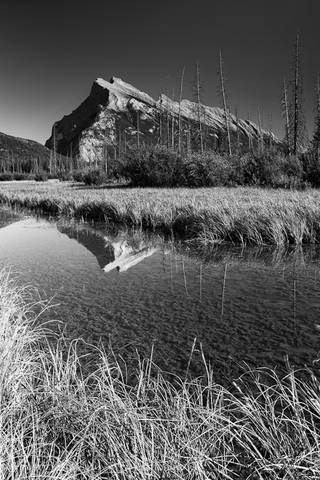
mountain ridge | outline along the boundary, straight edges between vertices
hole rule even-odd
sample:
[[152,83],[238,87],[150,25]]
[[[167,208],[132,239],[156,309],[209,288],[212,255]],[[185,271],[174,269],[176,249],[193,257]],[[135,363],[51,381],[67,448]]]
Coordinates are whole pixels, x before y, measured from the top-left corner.
[[[188,131],[193,133],[191,143],[195,144],[193,138],[197,130],[199,114],[197,104],[187,99],[183,99],[180,103],[163,94],[156,100],[146,93],[117,77],[113,76],[109,82],[99,77],[94,81],[88,97],[74,110],[53,125],[50,138],[44,143],[47,147],[65,155],[79,155],[83,160],[90,162],[101,160],[105,153],[106,146],[120,148],[121,142],[127,142],[123,147],[137,143],[141,140],[146,143],[166,143],[171,146],[177,144],[178,126],[178,118],[181,117],[183,142],[187,143]],[[225,115],[222,108],[201,105],[200,119],[205,131],[206,148],[222,150],[226,139]],[[244,146],[262,139],[280,143],[271,131],[261,129],[254,122],[238,118],[229,112],[228,119],[231,133]]]
[[35,161],[37,165],[48,163],[50,156],[50,149],[49,149],[37,141],[15,136],[0,132],[0,160],[3,171],[9,168],[10,170],[14,169],[17,170],[22,167],[24,171],[31,171],[34,167]]

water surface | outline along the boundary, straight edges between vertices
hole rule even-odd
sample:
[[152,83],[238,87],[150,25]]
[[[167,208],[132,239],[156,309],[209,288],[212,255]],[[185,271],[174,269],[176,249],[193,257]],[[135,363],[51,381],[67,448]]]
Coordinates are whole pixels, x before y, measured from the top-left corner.
[[9,267],[22,284],[33,284],[43,298],[52,297],[55,306],[45,315],[57,320],[69,338],[82,337],[90,343],[112,344],[115,351],[125,356],[137,350],[147,356],[154,344],[155,360],[162,368],[179,373],[185,372],[194,339],[198,339],[191,370],[193,374],[204,373],[201,363],[200,342],[205,357],[214,367],[217,379],[222,380],[240,374],[244,361],[251,366],[276,366],[281,369],[287,356],[294,366],[314,366],[320,351],[319,330],[320,285],[319,252],[316,248],[281,250],[242,249],[238,247],[218,247],[196,251],[188,244],[176,243],[139,232],[110,230],[103,226],[64,220],[57,221],[17,214],[7,209],[1,209],[0,217],[0,267]]

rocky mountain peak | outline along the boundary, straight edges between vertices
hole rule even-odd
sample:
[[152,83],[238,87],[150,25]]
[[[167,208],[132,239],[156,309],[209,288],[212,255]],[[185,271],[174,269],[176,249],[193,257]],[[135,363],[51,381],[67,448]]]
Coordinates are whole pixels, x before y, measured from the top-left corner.
[[[84,160],[90,162],[97,162],[104,156],[106,146],[116,147],[120,149],[119,142],[124,141],[129,145],[136,144],[138,135],[142,142],[157,144],[161,143],[171,145],[177,142],[177,127],[179,114],[181,120],[182,130],[186,143],[197,129],[199,114],[198,104],[184,98],[180,103],[163,94],[156,100],[146,93],[117,77],[113,76],[109,82],[100,77],[94,81],[89,96],[71,113],[55,123],[53,127],[51,137],[46,141],[46,146],[65,155],[78,155]],[[201,105],[201,121],[204,127],[206,147],[221,151],[226,135],[224,112],[221,108]],[[262,137],[277,142],[276,138],[271,132],[260,130],[258,126],[247,120],[238,119],[230,113],[229,122],[231,133],[236,136],[244,146]]]

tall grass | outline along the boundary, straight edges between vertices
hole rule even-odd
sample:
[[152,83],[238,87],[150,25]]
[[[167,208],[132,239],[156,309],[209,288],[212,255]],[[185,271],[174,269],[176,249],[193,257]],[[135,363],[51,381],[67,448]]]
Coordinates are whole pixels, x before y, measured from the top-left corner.
[[283,378],[269,370],[250,371],[240,379],[235,381],[229,389],[214,382],[214,369],[204,363],[204,376],[200,378],[178,378],[173,376],[170,381],[153,365],[152,359],[140,360],[132,376],[113,357],[99,351],[99,358],[87,374],[77,352],[77,341],[66,347],[61,339],[54,347],[45,342],[44,329],[36,327],[34,308],[26,303],[26,291],[17,289],[6,273],[1,272],[0,280],[0,479],[47,479],[62,480],[121,479],[125,480],[174,479],[315,479],[320,477],[320,383],[310,372],[308,380],[300,380],[293,371]]
[[39,184],[34,182],[19,184],[3,183],[0,193],[0,203],[20,208],[25,208],[51,215],[73,217],[80,219],[101,221],[106,223],[126,225],[161,232],[195,241],[200,244],[211,244],[228,242],[255,245],[273,244],[278,245],[310,243],[320,243],[320,192],[316,190],[294,191],[242,187],[236,188],[166,189],[147,188],[133,189],[125,188],[95,189],[76,186],[69,183]]

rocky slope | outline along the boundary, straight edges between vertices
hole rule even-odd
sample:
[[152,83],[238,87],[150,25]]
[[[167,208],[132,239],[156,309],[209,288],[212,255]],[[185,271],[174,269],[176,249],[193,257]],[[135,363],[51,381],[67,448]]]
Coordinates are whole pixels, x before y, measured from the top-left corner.
[[[196,149],[198,126],[198,105],[188,100],[182,100],[181,104],[162,94],[157,101],[119,78],[113,77],[109,82],[99,78],[94,82],[89,95],[85,101],[70,114],[65,116],[53,125],[51,137],[46,141],[46,146],[53,149],[55,144],[56,151],[65,155],[77,155],[84,160],[90,162],[100,161],[110,150],[119,153],[129,146],[145,143],[172,145],[178,145],[178,120],[180,111],[182,138],[182,149]],[[223,109],[203,105],[200,112],[204,137],[205,147],[218,149],[223,151],[226,147],[226,131]],[[234,143],[244,149],[263,138],[265,142],[278,142],[271,132],[260,130],[258,126],[251,121],[239,119],[230,114],[229,119],[231,134]]]

